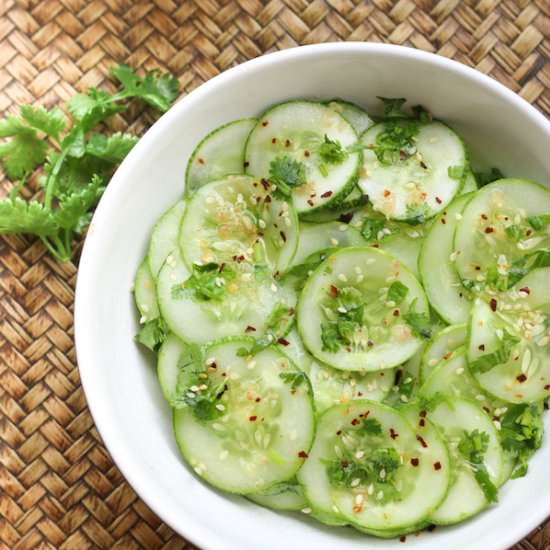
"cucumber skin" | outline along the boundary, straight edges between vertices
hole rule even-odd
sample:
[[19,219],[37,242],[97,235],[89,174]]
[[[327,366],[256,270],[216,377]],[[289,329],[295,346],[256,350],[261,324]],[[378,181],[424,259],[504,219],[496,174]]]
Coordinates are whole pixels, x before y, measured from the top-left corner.
[[[188,197],[198,188],[191,190],[188,184],[188,182],[192,165],[198,151],[203,144],[217,133],[222,130],[237,123],[245,121],[257,121],[257,117],[245,117],[243,118],[234,120],[224,124],[210,131],[207,135],[202,138],[193,150],[189,158],[186,168],[184,183],[184,197]],[[244,155],[246,147],[246,141],[243,150],[243,165],[244,163]],[[215,179],[220,179],[224,176],[221,176]]]
[[[354,173],[350,177],[346,183],[339,192],[335,194],[321,205],[307,210],[304,213],[296,211],[300,219],[303,214],[308,215],[324,211],[328,208],[336,207],[344,201],[358,181],[360,172],[363,162],[363,156],[361,151],[357,153],[357,161]],[[307,103],[316,104],[324,107],[342,118],[345,122],[351,126],[359,142],[359,136],[349,121],[339,113],[331,109],[321,101],[295,99],[295,100],[284,101],[273,105],[264,111],[257,118],[259,124],[266,115],[278,107],[292,103]],[[250,133],[244,145],[244,158],[246,163],[246,155],[250,138],[253,133],[255,128],[253,128]],[[245,174],[255,177],[246,170]]]

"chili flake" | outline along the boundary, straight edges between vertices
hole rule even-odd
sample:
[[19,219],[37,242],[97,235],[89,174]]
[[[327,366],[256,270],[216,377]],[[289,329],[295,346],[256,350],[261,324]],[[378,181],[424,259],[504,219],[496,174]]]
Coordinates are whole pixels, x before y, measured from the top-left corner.
[[298,453],[298,457],[303,458],[308,458],[308,453],[302,450]]
[[410,460],[412,466],[417,467],[419,464],[419,459],[417,458],[411,458],[411,462]]

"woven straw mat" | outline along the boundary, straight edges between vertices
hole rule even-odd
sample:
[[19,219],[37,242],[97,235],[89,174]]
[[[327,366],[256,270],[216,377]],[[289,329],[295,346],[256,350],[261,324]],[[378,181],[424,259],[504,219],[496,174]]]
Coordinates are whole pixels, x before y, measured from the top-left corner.
[[[168,69],[177,75],[185,93],[231,66],[273,50],[317,42],[346,40],[401,43],[453,58],[493,76],[550,116],[550,0],[447,0],[437,1],[281,0],[204,1],[164,0],[0,0],[0,113],[7,113],[23,103],[53,105],[92,85],[106,85],[107,68],[116,62],[126,62],[135,67]],[[12,235],[0,238],[0,549],[192,548],[156,517],[127,484],[104,447],[88,412],[75,363],[72,317],[76,264],[56,264],[37,241]],[[550,549],[550,521],[531,534],[514,549]],[[140,132],[153,121],[141,112],[132,112],[128,118],[116,118],[111,127]],[[5,195],[12,185],[0,176],[1,195]]]

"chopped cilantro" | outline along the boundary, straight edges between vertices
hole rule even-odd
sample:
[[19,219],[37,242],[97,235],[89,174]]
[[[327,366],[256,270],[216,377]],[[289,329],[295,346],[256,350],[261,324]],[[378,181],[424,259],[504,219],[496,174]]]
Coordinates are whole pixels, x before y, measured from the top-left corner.
[[286,384],[290,385],[292,389],[298,388],[303,382],[307,383],[308,379],[306,374],[300,370],[291,370],[293,371],[279,373],[279,376],[283,381]]
[[513,348],[519,343],[519,339],[513,336],[506,331],[504,331],[500,346],[496,351],[482,355],[475,360],[470,362],[469,366],[472,372],[477,372],[484,373],[489,371],[496,366],[505,363],[509,360]]
[[550,215],[546,214],[547,215],[541,215],[531,216],[527,218],[527,221],[530,226],[537,231],[541,230],[547,226],[550,222]]
[[387,301],[393,301],[398,306],[406,297],[409,291],[408,287],[399,281],[394,281],[390,286],[388,290],[387,297]]
[[234,269],[226,264],[219,264],[211,262],[203,265],[193,264],[192,274],[188,279],[181,283],[172,286],[171,292],[173,299],[178,299],[186,296],[190,296],[195,300],[200,302],[211,301],[219,301],[226,295],[226,282],[235,278],[237,274]]
[[371,435],[382,435],[382,427],[379,421],[374,418],[367,418],[362,421],[359,430],[360,432]]
[[168,327],[161,317],[156,318],[146,322],[135,337],[136,341],[153,351],[157,352],[164,341],[169,331]]
[[524,231],[520,225],[513,224],[505,228],[505,232],[508,237],[513,241],[516,242],[522,239],[524,235]]
[[367,218],[364,222],[361,230],[361,234],[365,239],[368,242],[379,240],[378,237],[379,232],[385,228],[385,224],[384,220],[380,219],[371,218]]
[[493,167],[489,172],[476,172],[475,175],[477,181],[479,189],[480,188],[488,184],[505,177],[503,173],[497,168]]
[[432,333],[431,322],[430,317],[428,313],[421,313],[410,311],[402,316],[404,319],[411,328],[413,335],[417,337],[430,338]]
[[418,121],[410,119],[401,119],[397,120],[390,120],[384,123],[384,129],[376,135],[375,143],[372,149],[380,163],[384,165],[391,165],[396,164],[407,159],[416,153],[417,149],[413,139],[418,133],[419,129],[419,125]]
[[403,105],[406,103],[406,98],[391,98],[378,96],[376,97],[384,103],[384,116],[388,118],[406,118],[407,116],[402,110]]
[[271,161],[270,165],[269,176],[270,181],[276,185],[279,192],[283,195],[287,197],[291,195],[292,189],[306,184],[306,167],[304,163],[293,159],[289,156],[280,156]]
[[340,142],[336,140],[331,140],[325,133],[324,137],[324,141],[319,145],[318,149],[318,153],[321,158],[325,163],[337,165],[342,163],[345,159],[347,155],[347,153],[343,148]]

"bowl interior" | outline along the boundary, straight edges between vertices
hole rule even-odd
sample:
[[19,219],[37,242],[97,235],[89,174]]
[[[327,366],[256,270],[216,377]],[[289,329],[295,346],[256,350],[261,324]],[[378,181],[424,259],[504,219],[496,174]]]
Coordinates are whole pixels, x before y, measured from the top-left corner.
[[[377,96],[406,97],[412,105],[420,103],[459,131],[469,146],[475,166],[498,166],[506,175],[528,177],[550,184],[550,124],[531,107],[503,87],[470,70],[442,58],[399,47],[360,44],[328,45],[289,50],[250,62],[217,77],[181,101],[148,132],[118,170],[96,212],[80,264],[76,305],[76,343],[81,376],[93,417],[115,461],[136,490],[155,511],[176,530],[204,548],[244,550],[261,549],[350,549],[364,547],[401,547],[399,542],[370,539],[343,527],[329,529],[297,515],[276,514],[238,497],[222,494],[201,483],[182,462],[171,433],[171,414],[161,395],[155,376],[154,361],[132,342],[138,323],[131,293],[132,281],[156,218],[182,194],[186,162],[195,145],[207,132],[232,119],[259,114],[273,103],[292,98],[344,98],[379,111]],[[416,548],[502,549],[514,543],[549,514],[550,505],[546,492],[550,446],[547,442],[533,460],[527,477],[507,484],[501,494],[499,504],[463,525],[409,537],[408,543]]]

